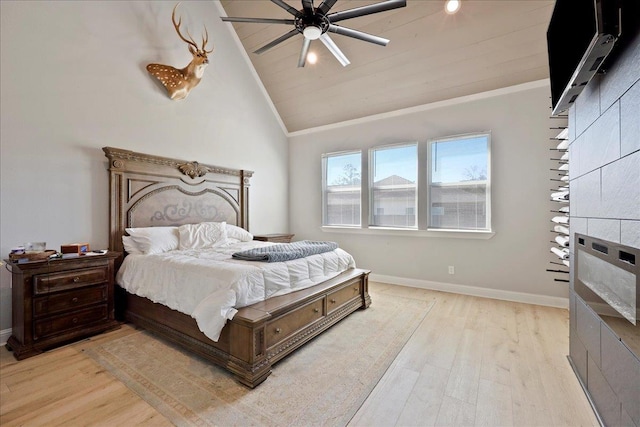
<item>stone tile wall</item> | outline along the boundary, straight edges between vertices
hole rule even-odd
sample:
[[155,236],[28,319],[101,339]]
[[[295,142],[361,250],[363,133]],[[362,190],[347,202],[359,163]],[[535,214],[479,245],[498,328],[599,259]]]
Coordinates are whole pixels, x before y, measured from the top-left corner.
[[596,76],[583,91],[569,111],[570,210],[572,239],[573,233],[578,232],[602,239],[635,247],[640,247],[640,34],[636,39],[617,60],[614,67],[606,74]]
[[[640,249],[640,33],[605,74],[596,76],[583,91],[569,111],[569,124],[570,230],[572,244],[575,232]],[[634,355],[602,320],[572,289],[575,269],[573,243],[570,248],[571,254],[570,326],[570,356],[577,375],[592,399],[598,413],[605,425],[626,425],[640,427],[640,355]]]

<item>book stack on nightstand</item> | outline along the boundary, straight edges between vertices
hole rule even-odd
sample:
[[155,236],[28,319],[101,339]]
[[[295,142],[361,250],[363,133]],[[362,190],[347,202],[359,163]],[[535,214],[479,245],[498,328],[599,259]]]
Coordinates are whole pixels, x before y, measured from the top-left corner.
[[12,334],[7,343],[7,347],[18,360],[36,355],[48,349],[73,341],[119,327],[114,315],[114,289],[115,261],[122,253],[109,251],[104,253],[90,254],[68,258],[16,263],[5,259],[12,272]]
[[282,243],[290,243],[294,235],[295,234],[291,234],[280,233],[276,234],[270,234],[258,235],[254,235],[254,240],[271,242]]

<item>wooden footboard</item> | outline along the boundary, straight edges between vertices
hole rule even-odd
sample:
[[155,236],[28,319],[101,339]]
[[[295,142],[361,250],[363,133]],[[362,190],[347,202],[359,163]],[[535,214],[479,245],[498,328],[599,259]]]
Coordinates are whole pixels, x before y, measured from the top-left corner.
[[239,309],[237,314],[225,325],[218,342],[211,341],[198,328],[194,318],[143,298],[121,291],[120,307],[127,321],[153,332],[203,357],[233,373],[241,383],[252,388],[264,381],[271,372],[272,365],[356,310],[369,307],[371,301],[368,291],[368,270],[350,269],[327,281],[307,289],[276,297]]

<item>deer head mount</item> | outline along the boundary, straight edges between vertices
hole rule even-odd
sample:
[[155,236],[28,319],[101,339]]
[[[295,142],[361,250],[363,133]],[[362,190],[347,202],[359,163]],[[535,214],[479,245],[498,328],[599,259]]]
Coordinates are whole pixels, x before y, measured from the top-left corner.
[[148,72],[159,80],[166,89],[169,95],[172,100],[178,100],[186,98],[192,89],[198,85],[209,62],[207,55],[213,51],[213,47],[210,51],[205,49],[208,42],[208,33],[205,26],[204,34],[202,40],[202,47],[199,48],[187,30],[190,39],[186,39],[180,32],[181,18],[176,22],[175,13],[179,3],[174,8],[172,14],[172,21],[176,31],[181,39],[189,45],[188,48],[193,57],[192,61],[184,68],[178,69],[168,65],[156,64],[150,64],[146,67]]

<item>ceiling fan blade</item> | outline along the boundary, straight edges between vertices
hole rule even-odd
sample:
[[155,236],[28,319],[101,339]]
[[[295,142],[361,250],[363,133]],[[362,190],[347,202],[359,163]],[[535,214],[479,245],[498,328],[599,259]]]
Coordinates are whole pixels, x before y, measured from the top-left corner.
[[318,13],[323,14],[321,15],[326,15],[331,8],[335,4],[337,0],[324,0],[317,9]]
[[376,44],[383,46],[386,46],[390,40],[363,32],[340,26],[330,24],[328,30],[330,32],[354,38]]
[[302,5],[305,15],[313,15],[314,13],[313,0],[302,0]]
[[281,24],[293,24],[296,22],[292,19],[282,19],[260,18],[254,18],[232,17],[221,17],[221,20],[227,22],[234,22],[257,23]]
[[358,17],[394,9],[404,7],[406,6],[406,0],[389,0],[378,3],[346,10],[326,15],[332,23],[347,19]]
[[350,62],[329,36],[324,32],[319,38],[321,41],[327,48],[336,58],[340,62],[343,67],[349,65]]
[[274,3],[288,12],[292,15],[296,17],[302,16],[302,14],[296,9],[292,7],[286,3],[282,0],[270,0]]
[[298,63],[298,67],[304,67],[305,65],[306,59],[310,44],[311,44],[311,39],[309,39],[305,37],[303,43]]
[[265,52],[280,43],[286,40],[299,33],[298,29],[293,29],[293,30],[274,40],[255,51],[253,52],[257,54],[261,54]]

